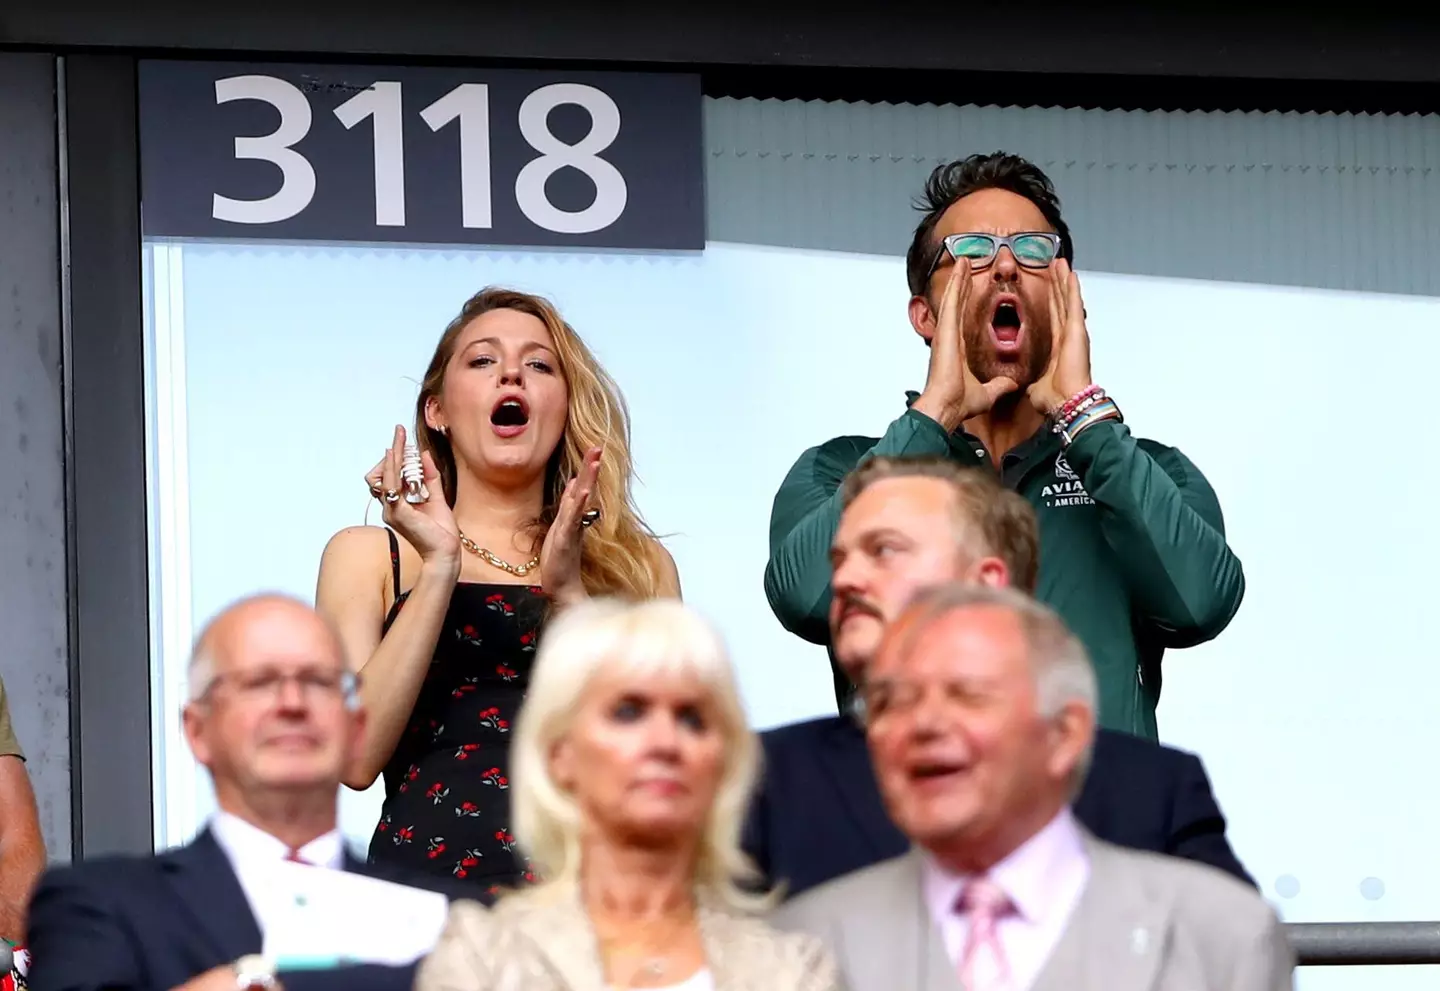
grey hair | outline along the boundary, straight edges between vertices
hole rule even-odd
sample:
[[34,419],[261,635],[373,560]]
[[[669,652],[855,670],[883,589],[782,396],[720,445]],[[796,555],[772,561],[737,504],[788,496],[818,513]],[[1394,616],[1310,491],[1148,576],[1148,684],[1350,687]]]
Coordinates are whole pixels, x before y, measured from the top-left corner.
[[[1055,718],[1068,704],[1079,703],[1094,715],[1098,708],[1098,684],[1093,664],[1083,644],[1053,610],[1014,588],[952,582],[920,590],[911,599],[906,610],[909,619],[899,648],[907,653],[918,635],[943,617],[962,609],[988,606],[1002,609],[1014,615],[1020,624],[1035,685],[1039,711],[1046,718]],[[1078,795],[1091,760],[1093,739],[1082,754],[1074,772],[1073,789]]]
[[261,592],[241,598],[216,614],[208,621],[195,639],[187,667],[186,686],[187,705],[201,701],[213,686],[218,652],[215,633],[218,627],[233,614],[253,606],[269,603],[296,606],[320,621],[328,634],[341,661],[349,667],[342,639],[336,626],[328,617],[317,612],[311,605],[292,595],[276,592]]
[[187,702],[193,703],[201,700],[209,690],[214,680],[215,661],[213,650],[202,633],[202,638],[197,640],[190,657],[187,670]]

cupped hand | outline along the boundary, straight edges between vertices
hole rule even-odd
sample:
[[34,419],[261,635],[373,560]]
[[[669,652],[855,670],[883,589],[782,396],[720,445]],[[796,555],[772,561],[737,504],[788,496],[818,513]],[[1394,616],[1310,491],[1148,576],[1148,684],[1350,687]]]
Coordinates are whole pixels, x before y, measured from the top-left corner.
[[1091,385],[1090,343],[1079,279],[1064,259],[1056,259],[1052,270],[1049,306],[1052,334],[1051,356],[1045,373],[1027,389],[1027,396],[1038,411],[1047,416],[1052,415],[1068,401]]
[[960,258],[955,263],[943,294],[931,347],[929,366],[925,388],[912,407],[933,419],[948,431],[953,431],[966,420],[989,411],[1000,397],[1017,389],[1019,384],[1009,377],[999,376],[981,384],[969,366],[962,323],[972,289],[971,271],[968,259]]

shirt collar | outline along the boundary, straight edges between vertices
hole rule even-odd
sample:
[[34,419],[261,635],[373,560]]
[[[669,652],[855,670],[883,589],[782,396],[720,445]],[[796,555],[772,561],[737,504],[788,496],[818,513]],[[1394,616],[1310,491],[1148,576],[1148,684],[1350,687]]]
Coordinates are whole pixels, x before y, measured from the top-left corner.
[[[1052,889],[1051,880],[1068,863],[1088,861],[1082,836],[1070,808],[1065,807],[1042,829],[993,867],[987,875],[1009,898],[1020,918],[1031,923],[1043,920],[1054,902],[1048,895]],[[925,901],[934,919],[941,919],[953,914],[959,897],[972,876],[952,873],[927,852],[923,856],[923,872],[922,883]]]
[[[286,844],[262,829],[231,813],[219,810],[211,822],[211,831],[234,866],[244,863],[280,862],[286,859],[290,849]],[[342,836],[337,828],[328,832],[306,844],[297,852],[301,859],[312,865],[340,870],[344,870],[344,850]]]

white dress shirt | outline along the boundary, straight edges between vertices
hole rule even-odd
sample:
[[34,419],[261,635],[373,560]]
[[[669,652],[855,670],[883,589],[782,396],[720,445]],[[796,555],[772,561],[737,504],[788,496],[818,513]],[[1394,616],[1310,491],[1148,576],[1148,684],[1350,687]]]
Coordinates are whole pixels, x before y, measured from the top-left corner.
[[[988,872],[987,877],[1005,892],[1015,910],[997,923],[996,930],[1010,970],[1010,987],[1015,991],[1026,991],[1032,986],[1057,945],[1082,894],[1089,876],[1089,862],[1078,826],[1068,808]],[[926,853],[923,861],[922,890],[932,921],[941,934],[950,960],[959,968],[968,932],[968,922],[956,906],[970,877],[951,873]]]
[[[273,867],[286,861],[291,850],[285,843],[237,816],[221,811],[209,823],[212,834],[223,850],[235,872],[263,936],[267,932],[266,907],[274,901],[261,896],[274,885]],[[335,829],[306,844],[297,853],[302,860],[316,867],[344,870],[344,846],[340,832]]]

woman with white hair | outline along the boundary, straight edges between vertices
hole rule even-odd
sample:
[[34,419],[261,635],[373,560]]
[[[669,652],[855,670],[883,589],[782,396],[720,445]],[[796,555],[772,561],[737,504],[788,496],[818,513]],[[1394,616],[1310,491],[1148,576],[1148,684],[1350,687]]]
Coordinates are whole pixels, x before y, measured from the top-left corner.
[[473,902],[454,903],[445,932],[417,975],[416,991],[560,991],[598,991],[604,987],[707,991],[830,991],[840,986],[832,958],[814,937],[777,932],[757,917],[768,901],[741,888],[754,872],[738,846],[742,822],[758,769],[759,744],[746,724],[728,655],[715,629],[679,601],[657,600],[635,604],[593,599],[559,615],[544,636],[514,740],[512,805],[517,839],[543,881],[533,887],[505,894],[490,911]]

